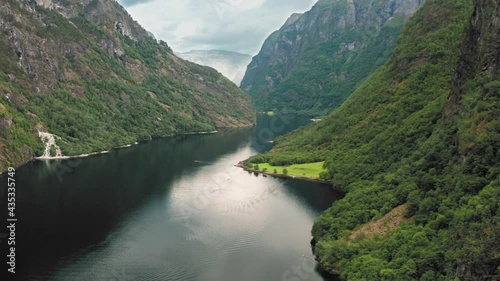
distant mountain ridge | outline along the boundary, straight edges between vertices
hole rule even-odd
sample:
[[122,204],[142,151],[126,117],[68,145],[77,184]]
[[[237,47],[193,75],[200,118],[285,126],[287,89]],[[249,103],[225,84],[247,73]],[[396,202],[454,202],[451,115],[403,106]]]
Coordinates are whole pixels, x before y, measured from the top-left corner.
[[187,52],[175,52],[178,56],[189,61],[202,65],[211,67],[217,70],[236,84],[239,85],[245,73],[246,69],[252,58],[250,55],[240,53],[231,51],[221,50],[194,50]]
[[[68,156],[96,152],[153,138],[191,132],[212,131],[224,127],[252,126],[255,121],[255,112],[248,95],[212,68],[201,66],[181,59],[174,55],[167,43],[157,40],[132,19],[125,9],[114,0],[1,0],[0,5],[0,118],[0,171],[4,171],[9,166],[18,166],[42,154],[45,148],[38,134],[42,132],[54,134],[63,155]],[[60,155],[59,150],[51,146],[52,156]]]
[[271,34],[264,43],[258,55],[253,58],[241,83],[241,87],[252,96],[254,103],[259,111],[278,109],[282,111],[310,115],[324,115],[340,105],[368,75],[385,62],[392,52],[399,32],[408,18],[423,4],[424,0],[320,0],[305,14],[293,14],[280,29]]

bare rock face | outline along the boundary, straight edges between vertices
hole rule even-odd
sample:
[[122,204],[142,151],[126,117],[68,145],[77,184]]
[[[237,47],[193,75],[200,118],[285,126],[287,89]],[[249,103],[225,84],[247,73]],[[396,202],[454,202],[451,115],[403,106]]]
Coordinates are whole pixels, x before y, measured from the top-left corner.
[[269,110],[278,109],[296,113],[302,113],[310,115],[322,115],[339,106],[357,85],[388,58],[394,46],[399,31],[407,19],[425,2],[423,0],[320,0],[311,10],[303,14],[293,14],[280,29],[269,36],[258,55],[252,59],[240,87],[250,93],[258,110]]
[[2,132],[6,132],[10,130],[13,124],[13,120],[10,117],[6,116],[0,119],[0,131]]
[[500,67],[500,2],[491,0],[478,0],[476,6],[471,22],[470,26],[467,31],[462,46],[462,50],[461,63],[469,65],[466,69],[470,72],[488,72],[492,74],[498,74]]
[[47,9],[55,9],[57,7],[56,3],[52,0],[36,0],[36,3],[41,6]]

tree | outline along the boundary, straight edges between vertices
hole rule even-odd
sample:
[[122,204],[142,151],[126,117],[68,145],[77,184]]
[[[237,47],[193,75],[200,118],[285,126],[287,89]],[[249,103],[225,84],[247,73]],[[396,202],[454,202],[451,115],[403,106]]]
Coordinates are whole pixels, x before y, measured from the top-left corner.
[[257,171],[259,170],[259,165],[257,164],[254,165],[254,170],[258,170]]
[[288,171],[285,167],[283,170],[283,174],[286,175],[288,174]]
[[51,157],[55,157],[57,155],[57,151],[55,146],[53,145],[51,145],[50,150],[50,155]]

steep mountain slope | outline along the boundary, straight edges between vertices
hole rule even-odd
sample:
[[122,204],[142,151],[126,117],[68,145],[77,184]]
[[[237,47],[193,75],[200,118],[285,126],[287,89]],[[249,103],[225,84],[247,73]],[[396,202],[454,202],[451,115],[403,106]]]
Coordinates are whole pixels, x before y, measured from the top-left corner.
[[176,57],[166,43],[152,38],[147,31],[137,24],[117,2],[112,0],[35,0],[5,0],[0,3],[0,128],[0,170],[4,171],[7,165],[19,165],[42,153],[43,145],[39,139],[37,131],[46,131],[56,135],[56,140],[64,155],[72,155],[97,151],[146,139],[187,132],[211,131],[221,127],[252,126],[255,117],[249,96],[215,70],[188,62]]
[[365,78],[385,62],[392,52],[399,32],[408,18],[421,6],[424,0],[320,0],[312,9],[304,14],[293,14],[283,26],[266,40],[260,52],[252,61],[241,84],[241,88],[250,93],[258,110],[272,110],[276,108],[282,111],[310,115],[324,115],[340,105]]
[[[500,72],[500,3],[496,0],[429,0],[407,24],[401,33],[394,53],[388,62],[367,79],[342,106],[324,120],[278,139],[273,152],[251,158],[245,163],[282,162],[304,162],[326,160],[323,177],[347,192],[346,198],[338,201],[317,220],[312,230],[315,253],[322,267],[349,280],[497,280],[500,276],[500,135]],[[400,224],[391,231],[376,236],[359,233],[398,206],[407,210],[404,218],[399,218]]]
[[220,50],[193,50],[189,52],[175,53],[180,57],[186,60],[202,65],[209,66],[217,70],[236,84],[239,85],[245,73],[247,66],[251,61],[252,57],[249,55],[235,52]]

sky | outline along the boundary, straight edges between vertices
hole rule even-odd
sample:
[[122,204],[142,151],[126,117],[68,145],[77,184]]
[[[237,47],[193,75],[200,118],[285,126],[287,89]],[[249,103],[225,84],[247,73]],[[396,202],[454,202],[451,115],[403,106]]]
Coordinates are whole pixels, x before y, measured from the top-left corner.
[[167,42],[172,49],[177,52],[184,52],[192,50],[207,50],[216,49],[232,51],[253,55],[257,54],[266,38],[274,31],[280,28],[291,14],[297,12],[305,12],[312,7],[316,0],[118,0],[132,16],[137,21],[147,30],[153,33],[156,38]]

